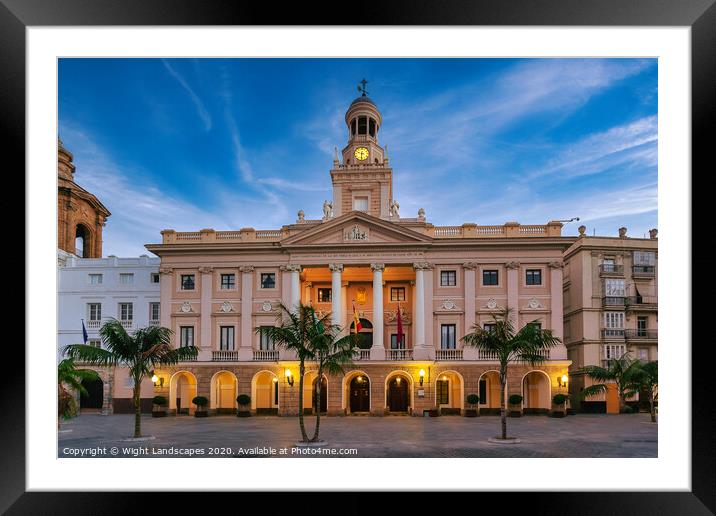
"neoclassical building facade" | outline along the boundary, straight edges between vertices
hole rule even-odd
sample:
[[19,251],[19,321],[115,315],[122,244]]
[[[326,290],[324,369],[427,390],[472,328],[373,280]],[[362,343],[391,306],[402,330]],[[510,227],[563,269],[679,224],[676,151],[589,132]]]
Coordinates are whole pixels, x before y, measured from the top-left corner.
[[[175,346],[194,345],[200,349],[198,360],[158,369],[154,393],[168,396],[171,412],[193,411],[192,398],[197,395],[207,396],[212,412],[235,410],[237,394],[250,394],[253,412],[295,415],[298,409],[298,364],[293,355],[260,337],[257,328],[276,324],[280,304],[290,307],[298,303],[311,304],[321,313],[329,313],[345,331],[354,331],[354,309],[362,325],[360,354],[343,375],[323,378],[325,397],[315,398],[316,372],[309,367],[305,380],[305,402],[308,412],[320,409],[330,415],[367,414],[423,414],[425,410],[439,409],[445,414],[462,414],[468,393],[479,394],[481,411],[496,411],[501,404],[496,358],[463,346],[461,338],[476,325],[489,325],[504,306],[512,309],[515,322],[520,326],[534,322],[563,339],[563,253],[575,239],[561,236],[562,223],[554,221],[541,225],[524,225],[514,222],[489,227],[468,223],[457,226],[434,226],[422,208],[415,217],[403,217],[394,195],[390,160],[378,138],[383,119],[374,102],[364,94],[353,101],[345,115],[349,141],[340,154],[337,149],[330,172],[334,198],[324,203],[322,220],[308,220],[300,210],[296,221],[277,229],[222,231],[204,229],[194,232],[162,231],[162,241],[145,246],[160,258],[161,324],[172,329]],[[564,344],[551,349],[541,366],[512,364],[508,381],[508,394],[522,394],[524,411],[545,412],[551,410],[552,395],[568,391],[564,379],[570,364]],[[396,328],[400,316],[404,335],[400,339]]]

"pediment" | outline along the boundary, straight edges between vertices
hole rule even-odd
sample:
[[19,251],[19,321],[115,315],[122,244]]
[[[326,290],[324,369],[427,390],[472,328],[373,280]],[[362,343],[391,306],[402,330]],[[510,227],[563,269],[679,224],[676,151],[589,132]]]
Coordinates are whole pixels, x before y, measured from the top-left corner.
[[351,212],[349,213],[282,241],[281,246],[320,245],[334,245],[338,244],[348,246],[370,244],[410,243],[427,243],[433,240],[428,236],[405,228],[392,222],[383,220],[361,212]]

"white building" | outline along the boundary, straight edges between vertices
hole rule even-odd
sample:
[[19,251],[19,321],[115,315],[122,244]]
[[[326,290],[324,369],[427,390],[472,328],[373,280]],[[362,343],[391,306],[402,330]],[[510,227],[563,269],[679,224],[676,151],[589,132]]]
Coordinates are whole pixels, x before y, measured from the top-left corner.
[[[102,258],[80,258],[58,249],[58,362],[61,358],[62,349],[66,344],[83,344],[83,320],[88,336],[88,344],[102,346],[99,331],[102,323],[112,318],[119,320],[129,332],[150,325],[159,325],[160,307],[159,259],[144,255],[133,258],[120,258],[113,256]],[[97,369],[103,380],[87,386],[90,396],[81,398],[81,409],[100,409],[105,413],[132,411],[132,385],[125,370],[110,371]],[[142,389],[143,407],[151,410],[152,385],[150,380],[145,380]]]

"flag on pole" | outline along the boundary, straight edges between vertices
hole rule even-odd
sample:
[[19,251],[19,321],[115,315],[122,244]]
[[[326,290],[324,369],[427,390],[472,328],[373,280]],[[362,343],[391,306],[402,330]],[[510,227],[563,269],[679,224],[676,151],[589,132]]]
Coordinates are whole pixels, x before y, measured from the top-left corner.
[[403,332],[402,319],[400,305],[398,302],[397,315],[397,346],[402,349],[403,341]]
[[86,345],[88,341],[88,335],[84,322],[83,318],[82,321],[82,329],[84,344]]
[[362,327],[359,316],[354,304],[353,305],[354,324],[355,326],[355,333],[359,333],[361,331]]

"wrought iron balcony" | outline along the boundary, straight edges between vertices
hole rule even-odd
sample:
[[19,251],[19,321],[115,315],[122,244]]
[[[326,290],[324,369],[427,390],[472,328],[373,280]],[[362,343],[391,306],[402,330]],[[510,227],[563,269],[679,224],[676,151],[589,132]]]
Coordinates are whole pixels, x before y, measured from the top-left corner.
[[625,307],[625,296],[606,296],[602,298],[602,305],[605,307]]
[[609,340],[623,340],[625,336],[625,330],[622,328],[605,328],[601,330],[601,338]]
[[605,276],[619,276],[623,275],[623,265],[611,264],[601,264],[599,267],[600,275]]
[[212,350],[212,361],[229,362],[233,362],[238,361],[238,351],[232,350]]
[[392,360],[396,361],[401,360],[413,360],[413,349],[386,349],[386,360]]
[[658,329],[629,329],[625,331],[625,335],[628,340],[658,340]]
[[632,268],[632,277],[641,277],[648,278],[655,277],[655,266],[647,265],[634,265]]
[[463,349],[437,349],[435,355],[435,361],[444,361],[463,360]]
[[630,308],[647,309],[656,309],[658,305],[658,298],[654,296],[631,296],[626,298],[626,306]]
[[278,361],[279,357],[279,350],[253,350],[253,361]]

